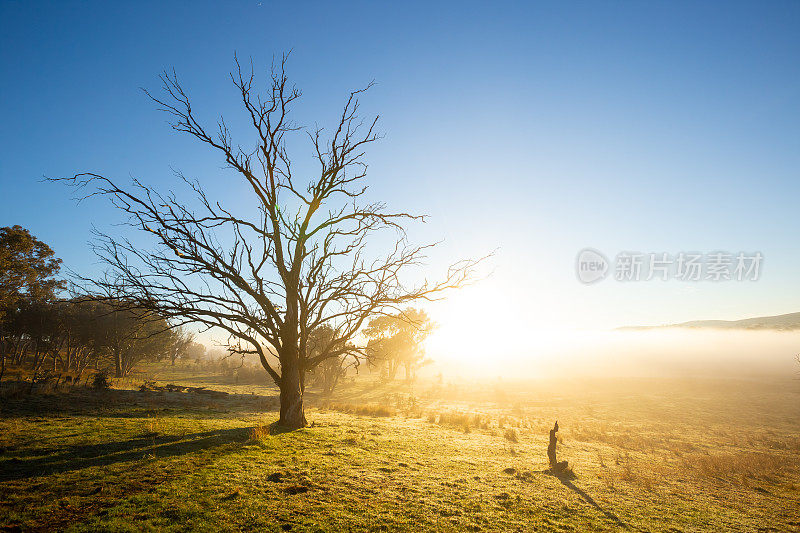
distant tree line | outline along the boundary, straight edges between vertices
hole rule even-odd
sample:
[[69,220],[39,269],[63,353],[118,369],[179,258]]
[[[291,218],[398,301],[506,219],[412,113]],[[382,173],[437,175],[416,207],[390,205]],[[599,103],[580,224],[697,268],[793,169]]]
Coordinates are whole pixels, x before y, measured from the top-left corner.
[[170,359],[173,364],[177,358],[187,356],[201,357],[206,347],[195,342],[193,336],[179,328],[173,329],[164,317],[151,310],[142,308],[124,300],[79,295],[66,298],[62,296],[65,286],[58,278],[61,263],[49,246],[32,236],[29,231],[19,226],[0,228],[0,381],[6,372],[7,366],[12,365],[30,374],[32,384],[55,371],[68,375],[70,380],[79,379],[88,370],[103,370],[119,378],[128,375],[138,363],[147,360]]

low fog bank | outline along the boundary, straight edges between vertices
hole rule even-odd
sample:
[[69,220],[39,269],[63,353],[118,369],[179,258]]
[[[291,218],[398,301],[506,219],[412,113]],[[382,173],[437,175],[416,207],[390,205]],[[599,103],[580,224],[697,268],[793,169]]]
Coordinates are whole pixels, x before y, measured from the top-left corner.
[[432,354],[436,363],[428,368],[428,372],[440,372],[465,377],[536,378],[551,377],[714,377],[747,378],[787,378],[800,377],[800,366],[795,358],[800,351],[800,332],[700,330],[676,327],[637,331],[565,331],[557,335],[547,332],[538,343],[535,331],[530,334],[528,348],[500,353],[488,353],[475,357],[459,357],[450,354],[438,357]]

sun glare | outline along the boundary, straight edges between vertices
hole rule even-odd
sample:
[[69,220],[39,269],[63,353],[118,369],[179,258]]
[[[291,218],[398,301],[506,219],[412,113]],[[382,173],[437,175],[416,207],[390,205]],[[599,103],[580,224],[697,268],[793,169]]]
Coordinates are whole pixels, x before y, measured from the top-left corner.
[[468,365],[475,369],[479,369],[499,360],[533,360],[554,349],[563,338],[562,332],[551,329],[531,327],[535,323],[528,308],[511,303],[506,288],[487,282],[463,289],[447,299],[431,306],[430,314],[439,326],[426,342],[426,350],[430,358],[440,363],[455,362]]

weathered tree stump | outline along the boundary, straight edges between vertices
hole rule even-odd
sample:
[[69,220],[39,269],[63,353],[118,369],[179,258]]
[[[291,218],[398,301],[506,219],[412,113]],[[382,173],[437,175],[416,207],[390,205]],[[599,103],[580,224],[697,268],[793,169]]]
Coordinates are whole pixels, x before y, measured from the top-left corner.
[[568,467],[568,462],[564,461],[558,462],[556,454],[557,438],[557,433],[559,429],[558,422],[556,421],[554,426],[549,433],[549,443],[547,451],[550,468],[554,473],[565,472]]

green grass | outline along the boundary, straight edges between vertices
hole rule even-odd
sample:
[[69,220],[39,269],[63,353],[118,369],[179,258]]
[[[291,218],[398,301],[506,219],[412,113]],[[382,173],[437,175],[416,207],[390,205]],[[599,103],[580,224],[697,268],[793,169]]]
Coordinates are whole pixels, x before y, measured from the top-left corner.
[[[0,414],[0,527],[65,531],[234,531],[429,530],[434,531],[629,530],[790,530],[800,528],[800,398],[797,381],[773,383],[631,380],[573,383],[463,384],[443,387],[432,383],[381,385],[367,380],[347,385],[331,399],[309,394],[308,429],[272,435],[264,426],[277,419],[275,390],[268,387],[238,387],[170,368],[157,377],[160,383],[202,384],[233,393],[227,400],[212,400],[185,393],[147,393],[118,389],[98,393],[81,388],[29,395],[4,392]],[[562,427],[558,458],[568,460],[576,475],[570,479],[551,476],[546,465],[547,431],[556,417]],[[513,429],[517,442],[507,436]]]

